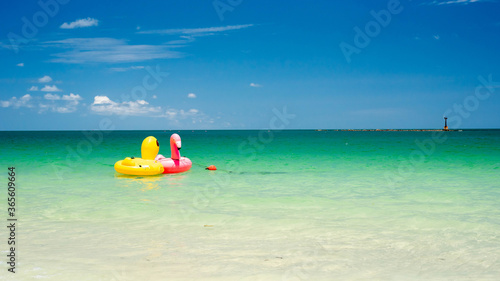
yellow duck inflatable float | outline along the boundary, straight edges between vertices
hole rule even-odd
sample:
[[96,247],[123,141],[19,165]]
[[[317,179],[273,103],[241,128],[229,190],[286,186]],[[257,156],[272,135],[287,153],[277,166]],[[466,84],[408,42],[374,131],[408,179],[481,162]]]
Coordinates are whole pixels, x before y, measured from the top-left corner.
[[149,136],[142,142],[141,151],[141,158],[128,157],[123,160],[117,161],[114,166],[115,170],[120,173],[130,175],[155,175],[164,173],[164,168],[162,164],[158,161],[154,160],[159,151],[159,142],[155,137]]

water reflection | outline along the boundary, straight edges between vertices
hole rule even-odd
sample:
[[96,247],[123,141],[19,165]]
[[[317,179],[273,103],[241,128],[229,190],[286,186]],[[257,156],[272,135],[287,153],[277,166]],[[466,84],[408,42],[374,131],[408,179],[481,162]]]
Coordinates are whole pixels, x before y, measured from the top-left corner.
[[183,185],[183,182],[187,175],[177,174],[163,174],[151,176],[137,176],[120,174],[116,173],[114,177],[124,180],[123,184],[127,186],[139,186],[142,191],[157,190],[163,187],[179,187]]

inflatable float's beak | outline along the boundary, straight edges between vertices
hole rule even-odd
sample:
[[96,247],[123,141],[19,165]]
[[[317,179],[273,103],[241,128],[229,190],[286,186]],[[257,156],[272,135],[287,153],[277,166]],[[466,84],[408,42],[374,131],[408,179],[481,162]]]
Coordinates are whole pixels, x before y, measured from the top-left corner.
[[178,150],[179,149],[180,151],[181,147],[181,139],[179,135],[177,134],[172,134],[170,140],[171,147],[174,143]]

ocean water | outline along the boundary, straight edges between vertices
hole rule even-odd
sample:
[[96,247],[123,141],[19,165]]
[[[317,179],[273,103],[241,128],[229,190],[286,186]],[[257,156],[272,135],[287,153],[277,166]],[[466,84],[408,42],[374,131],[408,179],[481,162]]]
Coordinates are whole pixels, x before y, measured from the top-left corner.
[[[0,232],[0,280],[370,280],[497,280],[500,275],[500,130],[468,130],[449,132],[267,131],[98,131],[0,132],[0,165],[3,190],[0,194],[1,218],[7,226],[7,167],[15,166],[17,187],[16,202],[16,274],[7,272],[8,234],[5,225]],[[180,134],[183,144],[181,155],[192,159],[193,167],[187,173],[146,177],[120,175],[112,168],[115,162],[129,156],[140,157],[140,144],[146,136],[154,136],[160,141],[160,154],[169,155],[169,137],[174,132]],[[207,165],[217,165],[218,171],[205,171]]]

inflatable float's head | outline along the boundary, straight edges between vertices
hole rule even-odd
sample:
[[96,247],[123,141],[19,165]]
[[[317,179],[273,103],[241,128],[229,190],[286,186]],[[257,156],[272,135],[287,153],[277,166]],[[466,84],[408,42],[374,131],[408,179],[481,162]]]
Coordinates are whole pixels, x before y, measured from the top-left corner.
[[173,143],[180,151],[181,147],[181,139],[179,135],[177,134],[172,134],[171,138],[170,139],[171,146]]
[[143,159],[150,160],[154,160],[159,151],[159,143],[157,139],[155,137],[149,136],[142,142],[141,151],[141,158]]

